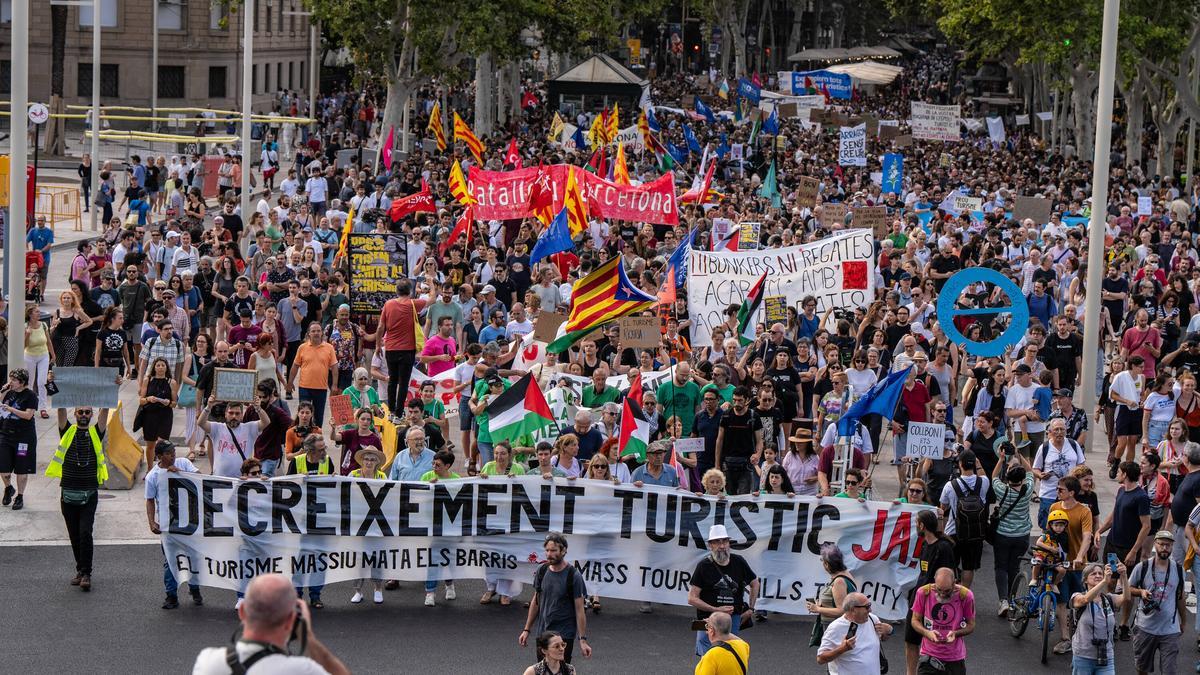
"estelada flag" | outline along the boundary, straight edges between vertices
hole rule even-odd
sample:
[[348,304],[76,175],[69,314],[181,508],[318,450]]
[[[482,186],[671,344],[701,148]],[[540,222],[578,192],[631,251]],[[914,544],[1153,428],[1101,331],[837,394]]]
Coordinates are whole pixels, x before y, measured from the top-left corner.
[[444,152],[446,148],[447,143],[444,131],[439,102],[435,102],[430,114],[430,118],[426,128],[433,133],[437,143],[438,152]]
[[479,165],[484,164],[482,157],[485,146],[455,110],[453,117],[454,140],[463,142],[470,151]]
[[607,116],[605,121],[606,143],[611,143],[617,141],[619,133],[619,110],[618,105],[614,103],[612,110]]
[[624,144],[618,143],[613,175],[615,184],[627,186],[631,185],[630,176],[627,166],[624,148]]
[[389,215],[393,223],[397,222],[408,215],[415,213],[435,213],[436,209],[430,189],[426,181],[422,178],[422,187],[419,192],[394,200],[389,209]]
[[448,179],[448,186],[454,198],[466,207],[477,202],[471,193],[465,177],[462,171],[460,163],[455,159],[451,164],[450,173]]

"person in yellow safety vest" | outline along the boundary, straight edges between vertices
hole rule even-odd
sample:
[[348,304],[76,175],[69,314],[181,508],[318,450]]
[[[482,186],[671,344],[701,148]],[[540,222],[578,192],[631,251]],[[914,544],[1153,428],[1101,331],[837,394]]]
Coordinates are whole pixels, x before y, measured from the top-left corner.
[[61,495],[61,510],[68,532],[76,564],[76,573],[70,583],[87,593],[92,588],[93,528],[98,501],[98,487],[108,480],[107,460],[102,445],[107,421],[103,416],[93,425],[94,409],[88,405],[75,408],[75,424],[68,424],[66,409],[58,409],[58,426],[60,433],[60,441],[46,470],[45,476],[60,479]]
[[[369,478],[381,480],[387,480],[387,475],[379,469],[386,461],[386,456],[381,450],[372,446],[364,446],[355,453],[355,460],[361,468],[354,470],[349,474],[351,478]],[[383,604],[384,579],[381,572],[371,575],[374,589],[373,600],[375,604]],[[354,581],[354,593],[351,599],[351,603],[360,604],[364,598],[362,590],[366,580],[361,578]]]
[[[287,474],[291,475],[312,476],[331,476],[336,475],[334,462],[326,454],[326,440],[318,434],[311,434],[303,440],[301,447],[304,453],[294,457],[289,464]],[[308,587],[310,604],[313,609],[323,609],[324,605],[321,599],[321,593],[325,584],[316,584]],[[304,587],[297,586],[295,591],[302,602]],[[301,549],[304,548],[302,539]]]

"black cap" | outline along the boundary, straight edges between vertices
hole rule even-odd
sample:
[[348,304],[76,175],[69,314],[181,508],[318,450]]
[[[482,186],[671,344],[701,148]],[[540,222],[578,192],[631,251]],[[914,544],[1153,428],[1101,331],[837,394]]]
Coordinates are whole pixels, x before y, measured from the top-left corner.
[[1072,392],[1068,389],[1064,388],[1060,388],[1054,392],[1055,396],[1066,397],[1070,398],[1072,396]]
[[1031,373],[1032,371],[1031,367],[1025,363],[1021,363],[1014,369],[1017,374],[1024,374]]

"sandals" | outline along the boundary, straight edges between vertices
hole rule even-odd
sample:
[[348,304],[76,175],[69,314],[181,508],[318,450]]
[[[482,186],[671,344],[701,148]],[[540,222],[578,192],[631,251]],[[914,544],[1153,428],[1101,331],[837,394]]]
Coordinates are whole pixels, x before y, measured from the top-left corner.
[[313,600],[311,604],[312,609],[319,610],[324,609],[324,603],[320,600]]
[[592,610],[594,614],[599,614],[602,608],[601,601],[599,597],[595,597],[592,601]]
[[489,590],[484,593],[479,602],[482,605],[487,605],[491,603],[495,596],[495,592]]
[[506,607],[511,605],[511,598],[508,596],[503,596],[503,594],[500,598],[499,604]]

